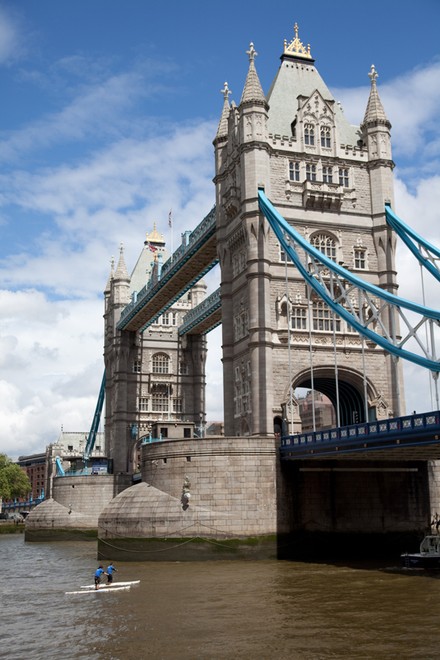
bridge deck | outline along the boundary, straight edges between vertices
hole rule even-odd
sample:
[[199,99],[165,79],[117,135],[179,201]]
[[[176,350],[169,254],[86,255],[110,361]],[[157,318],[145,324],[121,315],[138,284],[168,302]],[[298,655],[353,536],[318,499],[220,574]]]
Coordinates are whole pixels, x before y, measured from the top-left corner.
[[163,267],[160,281],[150,289],[145,288],[138,293],[137,299],[124,308],[117,328],[121,330],[137,331],[143,329],[152,323],[211,269],[218,262],[215,217],[215,207],[191,234],[188,244],[180,246],[176,251],[173,256]]
[[404,460],[408,461],[423,460],[440,460],[440,411],[425,413],[338,428],[283,437],[281,441],[280,453],[282,460],[327,459],[336,460]]

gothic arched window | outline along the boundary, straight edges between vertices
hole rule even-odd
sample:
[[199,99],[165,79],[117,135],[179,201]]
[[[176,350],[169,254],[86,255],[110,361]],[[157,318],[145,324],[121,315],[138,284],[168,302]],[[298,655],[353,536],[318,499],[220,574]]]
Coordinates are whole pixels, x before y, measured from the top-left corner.
[[321,126],[320,131],[321,147],[330,148],[331,146],[331,130],[329,126]]
[[316,145],[315,144],[315,129],[313,124],[305,124],[304,129],[304,141],[305,145],[312,146]]
[[311,245],[320,251],[329,258],[336,262],[337,252],[336,243],[335,239],[331,236],[327,234],[323,233],[319,233],[314,235],[311,239]]
[[156,374],[169,374],[169,365],[170,359],[168,355],[163,353],[155,353],[152,358],[152,372]]

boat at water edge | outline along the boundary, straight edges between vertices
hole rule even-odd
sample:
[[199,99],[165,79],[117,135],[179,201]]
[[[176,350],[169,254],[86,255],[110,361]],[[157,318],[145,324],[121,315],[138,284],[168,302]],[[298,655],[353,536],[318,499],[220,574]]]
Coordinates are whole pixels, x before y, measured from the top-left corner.
[[404,567],[409,568],[436,569],[440,569],[440,535],[426,535],[420,545],[419,553],[405,553],[400,556]]

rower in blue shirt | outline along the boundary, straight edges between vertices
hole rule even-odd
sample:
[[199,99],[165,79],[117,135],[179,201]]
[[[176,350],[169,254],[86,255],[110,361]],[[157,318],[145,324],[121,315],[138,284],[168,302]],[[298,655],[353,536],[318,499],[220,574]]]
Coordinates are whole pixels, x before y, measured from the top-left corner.
[[104,570],[102,565],[99,565],[98,569],[96,571],[94,576],[95,590],[99,589],[99,585],[101,581],[101,577],[103,574],[107,575],[107,574]]
[[107,573],[107,584],[111,584],[113,580],[113,573],[118,571],[117,570],[115,567],[114,568],[112,561],[107,568],[106,575]]

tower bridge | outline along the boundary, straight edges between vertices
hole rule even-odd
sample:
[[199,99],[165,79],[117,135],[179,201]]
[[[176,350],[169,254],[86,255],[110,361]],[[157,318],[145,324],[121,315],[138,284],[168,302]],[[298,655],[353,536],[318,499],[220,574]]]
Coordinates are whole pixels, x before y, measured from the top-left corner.
[[[393,187],[391,126],[379,97],[375,67],[370,70],[370,91],[362,124],[352,127],[316,69],[310,50],[302,45],[296,25],[294,38],[284,43],[280,66],[268,93],[264,94],[255,65],[257,53],[252,43],[248,49],[249,67],[239,103],[230,102],[227,82],[223,89],[223,107],[214,141],[215,167],[215,207],[162,266],[165,243],[156,231],[149,235],[132,275],[128,275],[122,251],[116,270],[111,271],[105,292],[106,446],[118,475],[131,475],[139,467],[143,481],[112,498],[99,517],[99,551],[104,558],[109,539],[117,539],[121,559],[160,558],[200,558],[200,552],[187,539],[223,540],[248,553],[247,540],[257,538],[263,556],[281,555],[280,545],[296,550],[323,535],[341,547],[349,539],[365,548],[391,541],[396,552],[405,538],[421,533],[440,509],[440,443],[439,412],[406,417],[401,359],[409,359],[437,376],[440,369],[435,348],[439,311],[398,298],[395,226],[399,226],[419,259],[435,271],[439,253],[395,221]],[[206,422],[206,333],[222,323],[224,436],[193,438],[188,432],[188,420],[203,433]],[[337,429],[303,431],[295,389],[302,387],[326,393],[336,410]],[[219,263],[220,289],[207,298],[203,275]],[[166,431],[182,429],[183,436],[162,435],[161,442],[144,442],[152,423]]]

